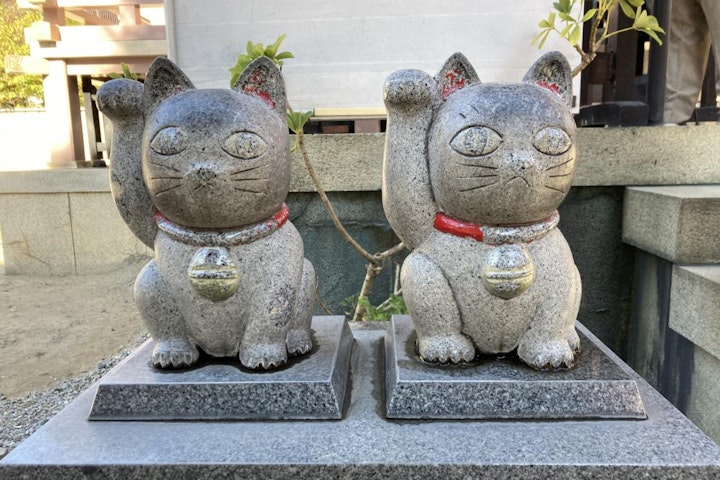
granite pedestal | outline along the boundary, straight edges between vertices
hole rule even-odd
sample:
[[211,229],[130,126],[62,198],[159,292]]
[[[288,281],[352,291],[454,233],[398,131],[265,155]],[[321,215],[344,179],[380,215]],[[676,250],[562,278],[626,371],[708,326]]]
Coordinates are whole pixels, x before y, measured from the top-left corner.
[[446,366],[421,362],[415,350],[416,338],[410,315],[394,316],[386,340],[386,413],[389,418],[426,419],[587,419],[599,418],[646,419],[643,404],[635,381],[586,337],[589,333],[582,325],[578,326],[581,342],[581,350],[574,368],[550,372],[540,372],[524,365],[513,354],[502,358],[491,356],[478,358],[470,364],[461,366]]
[[418,420],[389,420],[385,418],[384,341],[388,324],[352,326],[356,343],[352,354],[351,397],[342,421],[87,421],[97,385],[89,389],[0,462],[0,480],[137,479],[174,480],[263,478],[268,480],[309,478],[330,479],[408,478],[424,480],[458,478],[487,479],[660,479],[720,479],[720,448],[708,438],[592,336],[587,337],[637,383],[647,416],[647,420],[478,421]]
[[312,325],[315,347],[311,355],[291,358],[286,366],[277,370],[254,372],[242,368],[235,357],[221,361],[206,358],[196,367],[179,370],[159,370],[151,365],[152,340],[147,342],[99,382],[89,419],[94,420],[157,420],[320,419],[340,419],[342,415],[348,378],[353,337],[344,317],[314,317]]

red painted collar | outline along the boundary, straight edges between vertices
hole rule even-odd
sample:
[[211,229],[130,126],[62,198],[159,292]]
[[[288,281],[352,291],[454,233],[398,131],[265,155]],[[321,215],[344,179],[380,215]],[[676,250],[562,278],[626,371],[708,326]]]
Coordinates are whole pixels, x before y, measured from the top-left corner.
[[559,224],[559,214],[556,210],[551,216],[540,222],[528,225],[516,226],[496,226],[482,225],[455,219],[441,212],[436,213],[433,226],[438,231],[460,237],[469,237],[481,242],[493,245],[517,243],[529,243],[543,237]]
[[232,230],[195,230],[175,224],[169,220],[159,211],[155,213],[154,219],[158,229],[173,239],[185,244],[196,246],[210,246],[229,247],[244,244],[248,244],[265,237],[276,231],[286,223],[289,217],[289,207],[284,203],[282,208],[274,215],[267,220]]

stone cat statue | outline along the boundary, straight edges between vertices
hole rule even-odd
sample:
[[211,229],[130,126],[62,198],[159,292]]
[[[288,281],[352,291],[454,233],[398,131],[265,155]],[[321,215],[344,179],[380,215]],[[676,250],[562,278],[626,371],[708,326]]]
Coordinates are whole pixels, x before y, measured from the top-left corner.
[[395,71],[383,85],[388,121],[383,177],[383,205],[390,224],[412,252],[402,265],[401,280],[404,297],[416,329],[419,354],[424,361],[455,364],[472,361],[477,353],[500,354],[516,350],[521,361],[538,370],[572,367],[580,342],[574,326],[581,298],[581,281],[569,247],[557,226],[559,220],[557,208],[571,188],[576,155],[576,128],[569,107],[572,97],[571,71],[568,62],[558,51],[546,54],[532,66],[520,84],[483,84],[463,54],[453,54],[434,78],[418,70]]
[[114,123],[111,171],[111,190],[120,213],[133,232],[154,251],[154,257],[139,274],[134,291],[137,307],[155,343],[151,362],[159,368],[185,368],[197,362],[200,349],[215,357],[238,356],[242,365],[251,369],[270,369],[284,365],[289,355],[302,355],[311,350],[310,325],[316,281],[313,266],[304,256],[303,242],[294,226],[288,220],[288,210],[284,202],[289,189],[290,173],[288,133],[284,81],[277,67],[265,57],[251,63],[232,89],[196,89],[182,71],[168,59],[158,57],[149,68],[145,84],[123,78],[106,83],[98,93],[98,106]]

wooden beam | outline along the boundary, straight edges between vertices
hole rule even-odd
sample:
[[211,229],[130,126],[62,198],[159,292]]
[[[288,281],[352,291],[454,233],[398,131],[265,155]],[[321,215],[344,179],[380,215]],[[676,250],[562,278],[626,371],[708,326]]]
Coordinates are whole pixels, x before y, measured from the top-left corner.
[[24,29],[25,43],[38,42],[55,42],[60,40],[60,33],[57,25],[44,21],[31,23],[31,26]]
[[163,4],[163,0],[56,0],[59,7],[66,8],[74,8],[113,7],[124,5],[154,5]]
[[9,55],[4,57],[5,65],[5,71],[10,74],[49,75],[49,63],[46,59],[28,56]]
[[[49,63],[49,74],[43,81],[43,86],[48,124],[53,126],[44,133],[50,148],[51,167],[63,167],[74,166],[75,157],[74,140],[74,133],[72,123],[71,101],[69,92],[70,88],[65,62],[61,60],[54,60]],[[77,99],[77,89],[73,93]]]
[[52,47],[46,47],[38,45],[31,46],[31,55],[51,59],[68,59],[90,57],[112,57],[120,59],[128,57],[163,56],[167,54],[167,44],[165,40],[140,40],[136,41],[128,40],[126,41],[100,41],[84,44],[78,44],[74,42],[59,41]]
[[67,17],[84,24],[89,26],[98,25],[115,25],[118,23],[102,17],[96,15],[90,11],[79,9],[72,10],[68,9],[65,13]]
[[161,25],[113,25],[109,26],[81,26],[59,27],[60,39],[69,43],[72,42],[83,43],[99,41],[146,40],[164,40],[166,37],[165,26]]
[[112,73],[121,73],[121,64],[124,60],[131,72],[138,74],[144,74],[148,71],[149,66],[156,57],[154,56],[147,56],[149,57],[115,58],[110,59],[106,58],[70,59],[67,64],[67,71],[68,75],[79,75],[77,76],[89,75],[95,77],[105,77]]
[[139,5],[123,5],[118,7],[119,23],[122,25],[142,25],[142,19],[140,13],[140,9]]
[[[57,3],[56,0],[25,0],[25,3],[27,3],[40,7],[57,7]],[[20,0],[17,1],[18,6],[22,8],[22,6]]]

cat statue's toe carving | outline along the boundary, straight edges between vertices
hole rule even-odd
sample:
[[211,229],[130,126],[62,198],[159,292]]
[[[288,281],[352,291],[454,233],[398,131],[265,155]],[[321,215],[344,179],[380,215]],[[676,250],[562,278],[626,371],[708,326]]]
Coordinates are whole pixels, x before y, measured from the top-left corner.
[[456,364],[471,361],[476,353],[501,354],[516,350],[521,360],[531,367],[541,370],[572,367],[580,344],[574,327],[581,296],[581,281],[568,245],[557,227],[559,220],[557,209],[571,187],[576,156],[576,129],[569,107],[572,97],[571,71],[567,60],[555,51],[540,57],[520,84],[483,84],[464,55],[453,54],[434,78],[417,70],[396,71],[387,79],[384,89],[388,120],[383,176],[383,205],[391,226],[412,252],[402,265],[401,278],[404,296],[416,329],[419,354],[425,361]]
[[122,217],[138,238],[154,249],[154,257],[139,274],[135,286],[135,299],[142,318],[156,343],[151,359],[154,366],[165,369],[189,367],[198,361],[200,350],[215,357],[237,356],[243,366],[253,369],[274,369],[286,363],[289,355],[304,355],[312,349],[310,327],[316,282],[313,265],[305,259],[302,239],[290,221],[285,201],[290,183],[290,162],[284,81],[278,69],[269,58],[261,57],[249,65],[232,90],[197,88],[172,61],[158,57],[150,67],[144,84],[123,78],[106,83],[98,93],[98,106],[114,123],[111,170],[112,194]]

